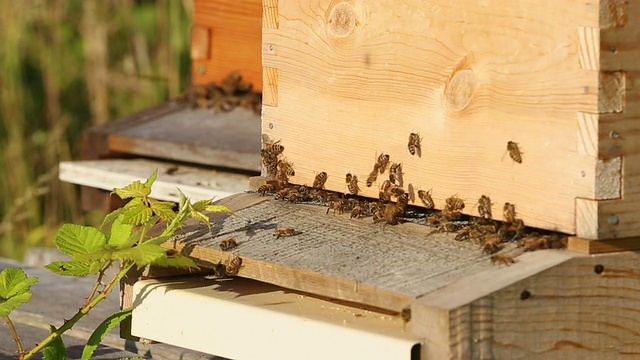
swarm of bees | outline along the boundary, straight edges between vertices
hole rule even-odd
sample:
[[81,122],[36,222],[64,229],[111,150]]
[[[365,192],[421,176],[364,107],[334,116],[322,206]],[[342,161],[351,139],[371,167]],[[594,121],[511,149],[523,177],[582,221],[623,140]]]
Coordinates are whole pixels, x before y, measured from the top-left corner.
[[261,94],[252,92],[252,84],[243,80],[240,74],[236,72],[232,72],[225,78],[219,86],[215,84],[201,85],[192,85],[187,96],[189,102],[193,108],[212,108],[217,111],[227,112],[232,110],[237,107],[241,107],[252,111],[257,114],[261,114],[261,108],[262,98]]
[[[371,187],[378,180],[378,176],[388,173],[388,178],[383,181],[379,188],[379,197],[377,201],[357,197],[361,192],[357,175],[350,172],[345,175],[346,193],[342,194],[325,191],[324,186],[329,175],[324,171],[316,173],[312,187],[288,184],[289,176],[295,176],[292,164],[282,158],[284,148],[279,141],[265,141],[262,151],[262,161],[269,175],[276,182],[262,185],[258,190],[259,195],[273,194],[275,199],[295,203],[308,202],[317,203],[327,206],[326,214],[348,214],[351,219],[359,219],[371,217],[373,222],[394,225],[406,220],[410,200],[414,200],[414,192],[412,184],[408,185],[408,192],[404,187],[402,163],[391,162],[390,154],[382,153],[377,156],[372,170],[366,180],[366,186]],[[481,195],[476,204],[479,217],[472,219],[461,212],[465,209],[465,201],[455,194],[445,199],[444,209],[436,212],[431,190],[417,190],[417,196],[426,211],[426,224],[437,228],[432,232],[456,232],[455,241],[474,241],[495,265],[509,265],[515,262],[514,254],[505,250],[506,244],[513,244],[522,252],[543,249],[557,249],[566,247],[567,237],[553,233],[541,234],[527,230],[522,219],[517,218],[515,203],[503,203],[503,222],[493,220],[492,201],[488,195]],[[416,133],[411,133],[407,147],[411,154],[420,156],[422,138]],[[522,156],[517,143],[509,141],[507,147],[510,157],[518,163],[522,163]],[[297,235],[296,231],[291,228],[277,228],[273,235],[279,237]],[[409,210],[410,215],[415,210]]]

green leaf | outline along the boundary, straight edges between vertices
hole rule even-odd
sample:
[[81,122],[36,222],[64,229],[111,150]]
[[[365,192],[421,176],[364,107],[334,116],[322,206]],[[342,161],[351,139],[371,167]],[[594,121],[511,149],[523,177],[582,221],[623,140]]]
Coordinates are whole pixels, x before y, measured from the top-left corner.
[[175,254],[177,255],[169,257],[167,256],[158,259],[151,264],[163,267],[192,268],[197,269],[199,268],[196,264],[191,258],[184,256],[180,254]]
[[234,212],[230,210],[227,206],[223,205],[216,205],[212,204],[205,207],[204,210],[207,211],[215,213],[221,213],[219,212],[225,213],[234,214]]
[[175,204],[170,202],[151,202],[151,208],[154,214],[158,215],[161,218],[167,221],[171,221],[177,217],[177,215],[174,211]]
[[106,215],[101,225],[100,224],[100,228],[102,228],[107,224],[114,221],[117,218],[123,213],[126,211],[126,207],[122,207],[122,208],[117,209]]
[[144,240],[144,244],[151,244],[160,245],[173,237],[171,236],[156,236],[158,237],[151,238],[145,241]]
[[[105,262],[104,260],[98,261],[94,260],[90,261],[77,261],[61,261],[53,262],[45,266],[45,268],[59,275],[68,276],[84,276],[98,273],[100,269],[104,266]],[[81,257],[85,255],[80,255]]]
[[133,261],[139,269],[153,262],[166,255],[166,249],[160,246],[155,244],[144,243],[136,247],[127,250],[129,250],[127,259]]
[[139,181],[134,181],[134,182],[122,188],[117,188],[112,191],[122,199],[135,198],[142,198],[146,197],[151,193],[151,189],[144,184]]
[[[43,353],[43,360],[67,360],[66,348],[62,339],[61,336],[57,336],[44,348]],[[54,326],[50,325],[50,329],[51,333],[55,332],[57,330]]]
[[210,198],[212,199],[207,199],[198,201],[194,203],[193,204],[192,206],[194,210],[198,211],[202,211],[203,210],[209,205],[212,203],[214,198]]
[[198,211],[194,211],[196,210],[190,212],[190,216],[200,222],[201,222],[209,227],[211,227],[211,223],[209,217],[206,215]]
[[108,241],[108,245],[115,248],[120,248],[124,246],[128,241],[132,233],[134,226],[130,224],[126,224],[122,222],[122,218],[117,218],[112,224],[110,236]]
[[106,236],[97,228],[72,224],[65,224],[60,229],[56,235],[54,242],[55,246],[63,253],[72,256],[90,253],[104,248],[107,243]]
[[18,295],[14,296],[8,299],[0,298],[0,318],[3,318],[9,315],[12,311],[16,309],[21,305],[29,302],[32,296],[32,293],[28,292]]
[[105,335],[121,322],[125,319],[130,316],[132,312],[132,308],[129,308],[113,314],[104,320],[94,331],[88,340],[83,350],[81,360],[88,360],[100,344]]
[[28,278],[27,276],[21,268],[5,268],[0,274],[0,297],[5,298],[9,298],[29,291],[31,285],[38,281],[37,277]]
[[125,212],[122,215],[121,220],[124,224],[137,225],[141,225],[150,220],[153,214],[152,210],[144,204],[140,202],[132,206],[126,208]]
[[158,171],[157,168],[152,175],[148,178],[144,184],[144,186],[150,189],[156,180]]

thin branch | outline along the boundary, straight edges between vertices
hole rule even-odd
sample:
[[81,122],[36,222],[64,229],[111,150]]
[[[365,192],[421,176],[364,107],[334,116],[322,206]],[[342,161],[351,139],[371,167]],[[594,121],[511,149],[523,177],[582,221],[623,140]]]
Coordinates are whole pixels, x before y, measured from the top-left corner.
[[133,267],[134,263],[132,263],[122,267],[115,277],[111,281],[94,299],[84,306],[70,319],[64,323],[61,327],[50,333],[50,335],[34,347],[24,354],[24,356],[19,360],[27,360],[29,359],[42,350],[52,341],[57,338],[70,329],[81,319],[86,315],[109,294],[115,285],[124,277],[131,267]]
[[89,295],[86,299],[84,305],[83,303],[83,307],[87,306],[87,305],[93,298],[100,285],[102,284],[102,279],[104,278],[106,271],[110,268],[113,263],[113,260],[110,260],[110,261],[106,263],[100,271],[97,279]]
[[15,343],[16,343],[19,356],[18,359],[22,359],[24,351],[16,329],[11,320],[9,316],[6,316],[5,319],[10,328],[12,332]]

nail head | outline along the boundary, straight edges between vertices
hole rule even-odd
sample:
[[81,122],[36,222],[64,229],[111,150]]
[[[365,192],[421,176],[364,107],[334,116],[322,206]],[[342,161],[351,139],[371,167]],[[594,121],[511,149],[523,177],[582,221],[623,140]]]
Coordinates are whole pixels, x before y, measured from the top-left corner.
[[604,266],[600,264],[594,266],[594,271],[596,274],[600,274],[603,273],[604,269]]
[[522,300],[526,300],[530,298],[531,297],[531,293],[529,291],[525,290],[521,292],[520,299]]
[[619,218],[615,215],[610,215],[608,218],[608,220],[609,224],[613,225],[617,225],[619,222]]

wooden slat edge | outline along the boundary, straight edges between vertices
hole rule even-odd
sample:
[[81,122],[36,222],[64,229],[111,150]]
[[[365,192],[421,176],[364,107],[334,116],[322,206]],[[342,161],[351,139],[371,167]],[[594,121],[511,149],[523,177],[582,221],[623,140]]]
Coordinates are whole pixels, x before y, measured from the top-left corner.
[[616,252],[640,250],[640,237],[634,237],[617,239],[597,240],[584,239],[576,236],[569,237],[568,246],[568,250],[585,254],[596,254]]

